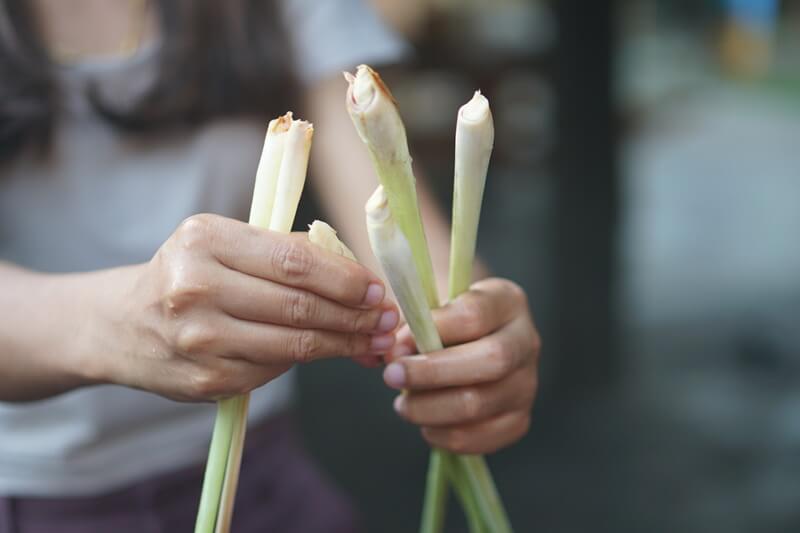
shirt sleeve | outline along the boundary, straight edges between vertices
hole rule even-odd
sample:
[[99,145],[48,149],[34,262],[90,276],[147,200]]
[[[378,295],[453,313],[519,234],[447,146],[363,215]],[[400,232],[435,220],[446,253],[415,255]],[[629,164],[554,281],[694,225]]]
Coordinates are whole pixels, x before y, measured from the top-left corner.
[[308,85],[345,70],[351,70],[359,64],[384,65],[399,62],[410,55],[410,46],[381,20],[367,0],[281,0],[281,14],[288,33],[296,70],[301,82]]

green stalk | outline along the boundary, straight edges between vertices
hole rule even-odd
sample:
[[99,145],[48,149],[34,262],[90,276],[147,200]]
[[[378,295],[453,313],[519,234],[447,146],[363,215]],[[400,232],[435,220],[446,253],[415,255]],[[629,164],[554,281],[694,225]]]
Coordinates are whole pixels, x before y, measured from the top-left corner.
[[487,465],[482,455],[461,455],[451,454],[455,465],[455,469],[463,478],[466,489],[470,492],[484,524],[493,533],[512,533],[511,526]]
[[484,521],[480,507],[477,502],[478,492],[471,490],[463,470],[460,465],[456,464],[456,455],[434,447],[430,455],[420,533],[438,533],[442,530],[446,513],[446,501],[448,480],[452,485],[458,497],[472,533],[490,533]]
[[[488,101],[477,91],[472,99],[459,110],[456,133],[453,221],[451,238],[450,274],[448,295],[451,300],[468,290],[472,279],[472,273],[483,192],[494,139],[494,131]],[[453,456],[455,468],[463,477],[478,506],[488,528],[493,532],[510,532],[511,528],[491,475],[483,456]]]
[[[381,185],[367,204],[371,244],[395,293],[421,352],[442,348],[438,333],[428,321],[429,308],[438,307],[438,297],[418,205],[415,185],[404,127],[391,94],[378,75],[367,66],[360,65],[355,76],[345,73],[348,82],[347,107],[358,133],[367,146]],[[488,103],[478,91],[473,99],[459,110],[456,137],[455,189],[449,293],[451,300],[468,289],[471,281],[480,209],[493,138],[493,128]],[[444,520],[448,476],[454,485],[467,515],[472,533],[507,533],[511,529],[485,461],[480,457],[462,457],[440,450],[432,450],[421,527],[422,533],[439,533]],[[411,261],[381,260],[383,240],[402,240],[412,256]],[[390,226],[389,219],[399,227],[401,235],[397,237],[388,230],[375,230],[382,225]],[[412,277],[427,296],[427,309],[422,305]],[[391,245],[402,250],[402,245]]]
[[[407,240],[411,250],[414,264],[426,296],[428,309],[439,307],[438,294],[418,204],[415,182],[405,129],[394,98],[378,74],[366,65],[360,65],[355,75],[344,73],[348,84],[346,106],[360,138],[366,144],[379,180],[388,199],[392,215]],[[442,468],[440,457],[433,453],[431,457],[423,508],[421,531],[425,533],[439,533],[444,522],[447,490],[447,478]]]
[[[471,100],[459,109],[457,121],[455,148],[454,190],[448,296],[451,301],[468,290],[471,282],[482,199],[494,138],[494,130],[488,100],[478,91]],[[493,533],[511,532],[511,527],[489,470],[483,457],[478,455],[453,456],[454,470],[461,476],[479,509],[485,525]]]
[[[441,340],[433,322],[432,315],[425,296],[421,280],[416,268],[411,247],[395,218],[383,186],[379,186],[366,204],[367,228],[371,246],[395,295],[420,351],[425,353],[442,349]],[[450,457],[444,452],[434,450],[431,455],[431,468],[428,474],[421,528],[421,533],[437,533],[441,531],[444,519],[447,489],[446,464]]]
[[229,400],[224,400],[219,402],[204,476],[203,485],[195,529],[195,533],[213,533],[216,525],[218,509],[229,452],[234,419],[231,409],[235,407],[234,403]]
[[415,179],[412,169],[405,129],[393,97],[377,73],[364,64],[357,68],[356,76],[344,73],[349,85],[347,95],[347,109],[362,141],[366,144],[380,182],[384,188],[394,217],[409,243],[430,309],[439,306],[438,294],[417,199]]
[[414,336],[418,349],[423,353],[441,350],[443,346],[433,321],[421,280],[415,265],[413,253],[409,243],[395,218],[383,186],[379,186],[365,206],[367,217],[367,228],[371,247],[394,293],[405,318]]
[[[383,186],[379,186],[366,205],[367,227],[371,246],[396,297],[399,305],[414,336],[418,348],[423,353],[442,349],[441,340],[433,322],[432,316],[422,283],[417,271],[412,250],[409,243],[395,218]],[[443,468],[440,465],[429,472],[428,487],[423,507],[423,517],[421,531],[425,533],[435,533],[440,532],[443,524],[447,486]],[[434,454],[430,457],[432,462],[441,461],[442,457]]]
[[426,479],[426,486],[420,531],[424,533],[437,533],[441,532],[444,524],[447,501],[448,477],[449,468],[445,463],[448,459],[441,450],[432,449],[429,458],[429,464]]
[[443,452],[448,465],[447,469],[450,474],[454,488],[458,496],[467,519],[471,533],[492,533],[487,524],[484,520],[478,500],[479,492],[472,490],[470,486],[464,470],[460,465],[456,464],[458,455],[447,452]]
[[235,496],[237,491],[240,468],[247,425],[247,417],[250,397],[249,393],[224,400],[230,403],[230,407],[224,418],[232,418],[231,438],[227,458],[226,468],[220,498],[220,503],[215,528],[215,533],[225,533],[229,530],[232,519]]
[[[304,183],[313,128],[309,123],[292,119],[292,113],[287,114],[270,122],[257,172],[249,223],[262,228],[288,233],[291,229]],[[246,432],[249,393],[219,401],[194,533],[228,533],[230,529]]]

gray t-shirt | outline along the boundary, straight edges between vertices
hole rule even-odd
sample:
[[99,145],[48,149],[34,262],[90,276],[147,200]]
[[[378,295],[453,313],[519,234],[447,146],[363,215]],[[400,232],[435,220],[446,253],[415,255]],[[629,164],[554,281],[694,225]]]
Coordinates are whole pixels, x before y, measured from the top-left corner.
[[[199,212],[210,212],[245,219],[266,124],[248,120],[220,120],[188,133],[152,136],[144,140],[127,136],[98,117],[85,100],[86,81],[96,79],[104,90],[119,94],[142,89],[153,74],[156,44],[125,60],[92,61],[58,71],[64,105],[55,128],[51,158],[44,160],[25,152],[0,171],[0,259],[45,272],[87,271],[147,261],[183,218]],[[113,386],[101,386],[77,390],[33,404],[0,403],[0,495],[75,495],[100,493],[166,471],[204,460],[216,410],[212,404],[179,404],[145,392]],[[309,84],[362,62],[386,63],[396,61],[405,51],[404,45],[361,0],[281,0],[300,79]],[[250,419],[262,419],[286,407],[292,395],[293,380],[291,372],[252,393]]]

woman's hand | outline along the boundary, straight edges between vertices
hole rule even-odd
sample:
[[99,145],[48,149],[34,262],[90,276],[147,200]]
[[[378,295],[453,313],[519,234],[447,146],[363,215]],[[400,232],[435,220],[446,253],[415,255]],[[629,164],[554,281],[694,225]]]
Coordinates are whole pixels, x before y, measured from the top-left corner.
[[540,348],[540,339],[532,320],[524,291],[517,285],[507,280],[492,278],[474,284],[470,291],[432,313],[443,342],[449,348],[424,355],[414,355],[416,348],[407,324],[398,332],[397,343],[392,351],[392,361],[384,370],[384,380],[389,386],[407,391],[397,397],[394,404],[395,409],[405,420],[421,426],[423,436],[431,445],[458,453],[489,453],[509,445],[521,438],[528,430],[531,411],[537,387],[537,371]]
[[386,353],[392,346],[399,315],[394,305],[384,301],[385,289],[379,278],[357,263],[338,256],[310,243],[305,234],[286,235],[259,229],[241,222],[212,215],[197,215],[186,220],[147,264],[138,269],[130,291],[122,302],[124,322],[119,323],[116,348],[122,355],[108,354],[97,373],[106,381],[141,388],[178,400],[211,400],[247,392],[286,372],[293,364],[334,356],[358,356]]

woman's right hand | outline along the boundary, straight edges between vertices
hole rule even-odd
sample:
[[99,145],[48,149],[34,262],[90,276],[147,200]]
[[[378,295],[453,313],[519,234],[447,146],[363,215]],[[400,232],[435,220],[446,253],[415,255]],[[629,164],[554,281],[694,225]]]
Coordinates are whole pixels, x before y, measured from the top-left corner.
[[99,380],[145,389],[173,399],[193,401],[218,399],[247,392],[286,372],[293,365],[331,356],[360,356],[386,353],[393,343],[399,314],[394,304],[384,300],[385,289],[381,279],[359,264],[326,251],[308,241],[306,234],[281,234],[215,215],[197,215],[186,219],[149,262],[133,271],[129,294],[124,295],[114,327],[118,358],[107,354],[95,372]]

